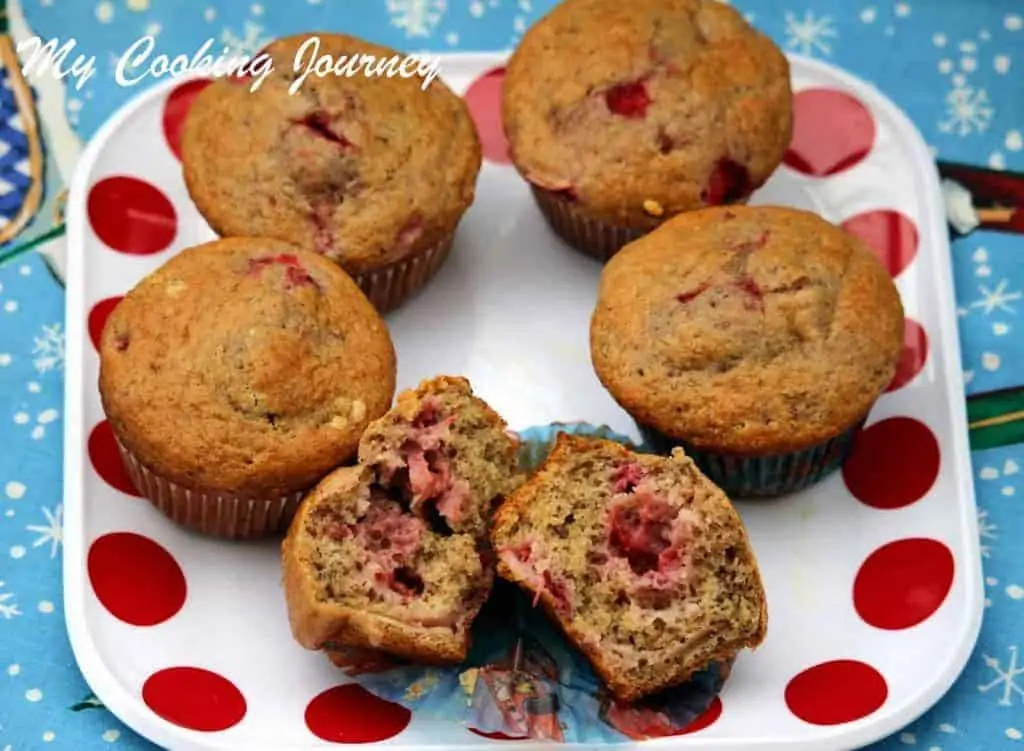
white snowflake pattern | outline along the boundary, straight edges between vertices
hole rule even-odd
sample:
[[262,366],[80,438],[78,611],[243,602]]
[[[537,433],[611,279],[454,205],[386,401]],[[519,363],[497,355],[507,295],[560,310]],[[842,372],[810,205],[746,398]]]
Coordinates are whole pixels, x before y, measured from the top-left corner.
[[969,309],[980,309],[984,315],[989,315],[997,310],[1009,313],[1015,313],[1015,309],[1008,304],[1021,299],[1023,293],[1019,291],[1006,291],[1009,283],[1007,279],[1003,279],[992,289],[985,285],[979,285],[978,290],[981,297],[969,304]]
[[997,538],[997,525],[989,519],[989,515],[987,510],[979,510],[978,515],[978,522],[979,536],[982,542],[981,547],[981,553],[984,558],[989,558],[991,550],[990,544],[984,541],[995,541]]
[[42,326],[42,335],[34,338],[33,352],[35,369],[41,374],[57,370],[63,370],[65,362],[65,334],[60,323]]
[[816,17],[812,11],[806,11],[802,19],[798,19],[792,12],[785,13],[785,31],[787,48],[795,50],[804,55],[812,55],[818,52],[827,56],[831,54],[831,45],[827,40],[837,38],[837,33],[832,19],[828,16]]
[[424,37],[429,36],[431,32],[438,24],[442,18],[446,9],[446,0],[387,0],[386,7],[391,20],[391,25],[403,30],[407,37]]
[[[12,601],[15,596],[12,592],[0,592],[0,617],[9,620],[16,616],[22,615],[18,607],[17,603]],[[5,582],[0,581],[0,588],[4,588]]]
[[230,28],[226,28],[221,32],[220,40],[228,49],[230,53],[235,55],[254,56],[271,42],[271,38],[263,35],[264,28],[259,24],[246,20],[241,35],[237,34]]
[[1018,646],[1011,646],[1006,666],[1004,667],[999,659],[982,654],[985,665],[993,671],[996,676],[990,683],[977,686],[980,693],[986,693],[997,687],[1001,692],[998,702],[999,706],[1013,706],[1014,694],[1024,699],[1024,689],[1017,679],[1024,675],[1024,666],[1018,666]]
[[953,77],[953,87],[945,97],[947,118],[939,123],[939,130],[944,133],[954,133],[960,136],[966,136],[974,132],[981,133],[985,131],[992,119],[994,112],[985,89],[972,87],[962,75]]
[[39,535],[32,543],[33,547],[38,547],[50,543],[50,557],[55,558],[62,542],[62,505],[57,505],[53,511],[45,507],[41,508],[46,520],[46,524],[40,525],[28,525],[26,529]]

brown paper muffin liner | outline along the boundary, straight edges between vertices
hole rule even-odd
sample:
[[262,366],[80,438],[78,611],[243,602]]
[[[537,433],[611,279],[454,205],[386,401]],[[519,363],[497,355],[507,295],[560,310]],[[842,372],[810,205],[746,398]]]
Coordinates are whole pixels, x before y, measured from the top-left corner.
[[532,194],[543,215],[555,233],[571,246],[585,254],[604,262],[608,260],[625,245],[644,235],[646,231],[615,225],[586,215],[574,204],[567,200],[560,194],[531,185]]
[[646,443],[659,453],[669,453],[674,446],[682,447],[706,476],[731,498],[771,498],[803,490],[823,480],[841,467],[850,454],[856,437],[864,423],[866,416],[851,427],[832,438],[799,451],[780,454],[753,456],[722,453],[696,449],[683,442],[675,440],[646,426],[637,424]]
[[454,233],[435,245],[380,269],[355,275],[353,278],[373,305],[382,314],[396,309],[421,289],[438,271],[450,254],[454,240]]
[[209,536],[233,539],[253,539],[271,537],[282,533],[286,530],[306,491],[275,498],[253,498],[230,495],[213,490],[195,489],[182,487],[151,471],[118,441],[118,449],[129,476],[140,493],[170,519],[184,527]]
[[[565,199],[562,194],[531,185],[532,194],[545,219],[559,237],[576,249],[603,262],[607,261],[624,246],[652,231],[635,229],[613,224],[585,215],[578,206]],[[746,205],[750,196],[735,201],[733,205]]]

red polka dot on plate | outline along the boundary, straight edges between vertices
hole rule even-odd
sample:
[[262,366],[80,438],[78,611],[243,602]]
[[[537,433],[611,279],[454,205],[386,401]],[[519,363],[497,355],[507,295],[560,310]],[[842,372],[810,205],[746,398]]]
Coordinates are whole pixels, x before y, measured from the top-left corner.
[[87,211],[92,228],[100,239],[112,249],[124,253],[141,255],[157,253],[166,249],[173,241],[177,233],[177,215],[172,203],[158,188],[143,180],[127,176],[114,176],[102,180],[93,185],[87,198]]
[[180,143],[182,129],[189,110],[196,96],[213,81],[209,79],[197,79],[185,82],[175,88],[171,93],[165,103],[162,121],[163,131],[169,147],[177,158],[181,159]]
[[876,255],[887,269],[892,277],[898,276],[915,258],[919,245],[919,237],[917,228],[911,220],[900,212],[888,210],[876,210],[862,213],[843,221],[843,228],[862,239],[874,250]]
[[92,464],[95,470],[105,482],[117,490],[136,497],[143,497],[133,483],[125,468],[119,452],[113,430],[108,421],[104,420],[94,427],[87,441],[87,449]]
[[794,96],[794,117],[793,138],[784,159],[785,164],[797,171],[813,177],[827,177],[849,169],[859,163],[869,154],[875,140],[875,124],[871,114],[861,102],[847,92],[831,89],[818,88],[801,91]]
[[101,336],[107,319],[117,305],[124,298],[121,296],[116,296],[102,300],[94,305],[88,316],[88,328],[91,340],[95,348],[99,350]]
[[348,744],[380,742],[396,736],[406,728],[411,720],[411,714],[408,709],[375,696],[356,684],[348,684],[330,688],[316,696],[308,705],[305,712],[305,722],[311,732],[323,741]]
[[503,129],[501,114],[501,90],[505,72],[505,68],[497,68],[486,73],[474,81],[465,94],[465,99],[478,131],[484,157],[490,161],[502,164],[511,163],[508,144]]
[[723,710],[723,705],[720,698],[716,696],[705,711],[682,730],[677,735],[691,734],[703,730],[712,725],[721,717]]
[[880,629],[895,630],[910,628],[924,621],[936,612],[945,600],[953,584],[955,564],[953,554],[945,544],[935,540],[923,538],[911,538],[888,543],[875,551],[862,563],[855,580],[853,590],[854,605],[861,618],[867,623]]
[[887,392],[895,391],[903,387],[917,376],[923,368],[928,356],[929,347],[927,335],[923,327],[918,322],[906,317],[904,325],[904,341],[896,371],[893,379],[887,388]]
[[917,420],[907,417],[894,417],[875,423],[858,434],[850,456],[842,467],[842,475],[848,489],[862,503],[877,509],[898,509],[918,501],[929,491],[938,476],[940,465],[940,449],[936,438],[929,428]]
[[785,701],[791,712],[805,722],[816,725],[836,725],[855,721],[868,716],[882,707],[889,695],[885,679],[876,669],[862,662],[851,660],[837,660],[819,664],[805,670],[790,680],[785,689]]
[[129,532],[115,532],[98,537],[90,546],[87,558],[87,569],[92,588],[102,605],[117,619],[136,626],[153,626],[167,621],[180,611],[186,601],[187,587],[183,572],[174,557],[163,547],[148,537]]
[[167,721],[188,729],[204,732],[215,732],[225,730],[239,723],[245,716],[247,709],[246,701],[242,693],[231,681],[212,671],[194,667],[170,667],[152,674],[145,682],[142,689],[142,697],[146,705],[154,712]]

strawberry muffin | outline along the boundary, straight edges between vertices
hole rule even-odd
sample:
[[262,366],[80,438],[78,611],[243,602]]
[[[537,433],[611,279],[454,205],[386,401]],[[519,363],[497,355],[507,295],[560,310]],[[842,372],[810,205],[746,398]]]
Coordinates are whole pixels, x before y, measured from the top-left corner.
[[517,483],[518,440],[508,434],[505,421],[474,393],[466,378],[439,376],[401,393],[394,408],[366,429],[359,448],[359,466],[339,469],[326,478],[302,503],[282,547],[285,593],[294,637],[308,649],[325,649],[336,664],[390,657],[432,664],[451,664],[465,660],[471,643],[471,626],[491,591],[494,575],[488,539],[492,510]]
[[596,374],[615,400],[634,417],[652,443],[665,449],[681,445],[713,481],[733,496],[773,496],[807,487],[839,467],[848,455],[854,436],[894,375],[902,347],[904,319],[900,296],[887,271],[864,242],[814,214],[789,208],[736,206],[706,209],[681,215],[626,247],[604,269],[590,331],[591,352]]
[[503,121],[515,167],[530,184],[538,204],[555,231],[572,246],[605,260],[622,246],[679,213],[707,206],[744,202],[774,172],[785,154],[792,132],[792,100],[788,62],[774,42],[748,25],[738,11],[716,0],[565,0],[529,30],[508,64],[503,91]]
[[706,478],[679,448],[669,458],[634,453],[614,441],[560,434],[555,447],[535,474],[510,496],[496,514],[492,537],[500,576],[518,584],[556,621],[568,638],[589,659],[614,696],[628,703],[677,685],[714,663],[731,661],[741,649],[760,646],[767,630],[767,603],[758,565],[742,521],[726,495]]
[[285,530],[304,492],[336,467],[355,458],[363,429],[387,410],[395,393],[395,352],[383,320],[349,276],[322,256],[273,239],[231,238],[184,250],[143,280],[125,296],[107,320],[101,339],[99,385],[103,408],[115,433],[128,472],[139,491],[176,522],[209,535],[237,538],[264,537]]
[[480,141],[464,101],[438,79],[424,91],[422,77],[368,76],[363,68],[353,75],[334,73],[297,80],[296,55],[310,39],[301,59],[308,61],[313,52],[334,57],[372,55],[379,61],[401,53],[348,36],[326,33],[291,36],[274,42],[263,51],[273,59],[274,69],[253,93],[247,82],[224,78],[206,87],[195,99],[183,128],[182,152],[185,180],[192,199],[213,230],[223,236],[266,236],[316,250],[348,271],[381,312],[395,308],[432,278],[448,255],[458,223],[473,200],[481,159]]

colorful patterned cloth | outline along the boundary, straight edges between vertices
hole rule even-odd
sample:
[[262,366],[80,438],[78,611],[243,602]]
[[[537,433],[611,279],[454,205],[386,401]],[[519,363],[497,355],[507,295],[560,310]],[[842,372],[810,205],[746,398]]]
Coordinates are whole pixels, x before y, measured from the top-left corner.
[[[63,366],[63,292],[39,254],[25,250],[41,233],[60,233],[61,179],[78,150],[72,134],[87,140],[116,108],[140,90],[118,88],[112,77],[118,56],[143,33],[155,34],[158,52],[195,51],[206,38],[252,54],[273,36],[315,28],[341,29],[408,50],[502,49],[514,44],[528,25],[553,4],[552,0],[301,0],[245,3],[226,0],[24,0],[6,5],[12,36],[76,37],[76,54],[96,55],[97,73],[80,90],[39,84],[34,91],[46,153],[42,170],[23,169],[33,131],[28,122],[16,119],[9,70],[0,81],[0,220],[11,221],[29,188],[17,175],[32,175],[43,184],[42,203],[22,234],[0,247],[0,367],[0,751],[48,748],[151,748],[111,716],[91,694],[76,667],[65,635],[61,599],[61,454]],[[997,217],[1023,201],[1024,164],[1024,6],[1017,0],[856,0],[735,0],[735,4],[788,50],[827,59],[873,82],[907,111],[937,155],[943,176],[952,175],[973,194],[981,227],[954,240],[953,255],[988,598],[980,644],[954,689],[930,712],[902,732],[874,747],[882,751],[917,748],[962,751],[1024,748],[1024,515],[1020,505],[1024,492],[1024,346],[1019,317],[1024,307],[1024,243],[1019,225]],[[995,178],[957,164],[995,170]]]

